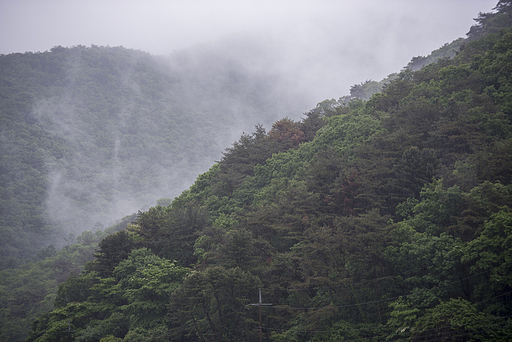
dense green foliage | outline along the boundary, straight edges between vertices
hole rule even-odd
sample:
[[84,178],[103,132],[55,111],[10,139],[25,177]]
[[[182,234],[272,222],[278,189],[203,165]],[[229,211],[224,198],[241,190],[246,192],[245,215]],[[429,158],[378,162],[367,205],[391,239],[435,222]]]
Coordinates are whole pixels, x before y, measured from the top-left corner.
[[[286,118],[275,122],[268,133],[259,125],[253,134],[243,134],[205,174],[175,200],[161,199],[157,205],[128,218],[103,232],[94,230],[65,238],[66,247],[58,250],[50,243],[66,224],[90,230],[84,217],[123,199],[126,187],[143,199],[150,189],[161,187],[157,174],[183,172],[197,175],[196,159],[210,155],[231,136],[224,128],[235,120],[228,108],[242,102],[223,103],[212,94],[221,91],[264,112],[265,94],[254,84],[240,82],[244,72],[216,60],[219,74],[184,53],[170,60],[120,48],[89,47],[55,48],[48,52],[0,56],[1,183],[0,261],[0,341],[67,341],[70,335],[76,341],[253,341],[259,334],[259,312],[257,288],[262,288],[263,299],[262,332],[265,341],[420,340],[480,341],[511,340],[512,288],[512,60],[511,1],[500,0],[494,13],[481,13],[465,40],[458,40],[433,52],[431,56],[414,58],[404,70],[380,82],[368,81],[352,87],[350,96],[322,102],[299,122]],[[52,209],[77,214],[73,219],[54,219],[48,197],[67,200]],[[193,93],[210,100],[195,106],[183,99]],[[216,142],[199,140],[198,136],[216,137]],[[29,254],[30,261],[14,269]],[[82,183],[99,190],[90,193]],[[201,65],[199,73],[189,72]]]
[[[299,123],[287,118],[276,122],[268,133],[258,126],[254,134],[244,134],[209,171],[198,177],[195,183],[167,206],[157,206],[139,214],[130,226],[100,241],[94,260],[88,263],[82,275],[70,277],[56,292],[54,307],[34,321],[28,341],[66,341],[69,323],[76,341],[249,341],[258,338],[259,321],[258,299],[258,288],[262,288],[263,302],[273,304],[262,308],[262,333],[265,341],[398,341],[504,341],[511,340],[512,294],[512,28],[506,28],[469,41],[453,59],[441,59],[415,72],[407,68],[368,101],[352,100],[347,106],[331,100],[322,102]],[[511,3],[500,0],[497,9],[508,15]],[[478,21],[484,32],[487,20]]]
[[136,215],[124,217],[118,224],[103,231],[86,231],[77,237],[75,241],[68,241],[68,245],[57,251],[55,247],[51,245],[41,251],[28,262],[17,268],[11,268],[0,271],[0,341],[23,341],[30,331],[32,322],[43,312],[50,310],[54,306],[58,285],[66,281],[72,275],[77,275],[82,272],[85,263],[94,259],[93,255],[102,239],[117,231],[125,229],[130,222],[134,220]]
[[244,131],[251,130],[255,123],[269,124],[289,112],[274,104],[272,91],[275,80],[268,82],[268,75],[254,73],[224,57],[207,52],[184,52],[165,57],[158,57],[120,47],[77,46],[70,48],[56,47],[47,52],[0,55],[0,269],[17,266],[51,244],[61,248],[70,232],[77,236],[84,231],[107,227],[119,218],[150,207],[160,197],[174,197],[191,184],[197,175],[206,171],[213,162],[221,157],[220,151]]

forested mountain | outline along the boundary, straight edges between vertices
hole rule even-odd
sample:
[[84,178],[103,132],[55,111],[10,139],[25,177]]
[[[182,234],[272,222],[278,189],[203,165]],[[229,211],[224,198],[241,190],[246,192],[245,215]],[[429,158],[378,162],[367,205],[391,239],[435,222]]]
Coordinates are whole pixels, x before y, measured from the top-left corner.
[[[0,105],[1,173],[0,269],[16,266],[50,244],[61,247],[70,233],[77,235],[86,230],[104,228],[123,216],[148,208],[161,197],[174,197],[193,183],[195,178],[221,157],[221,151],[244,131],[249,131],[258,123],[266,125],[303,107],[304,103],[292,93],[279,93],[280,81],[273,75],[252,71],[215,51],[195,49],[178,52],[168,57],[159,57],[120,47],[77,46],[72,48],[55,47],[48,52],[1,55],[0,60]],[[275,103],[278,92],[283,101],[280,105]]]
[[[36,287],[21,298],[9,297],[2,285],[2,316],[18,320],[2,320],[2,337],[12,337],[17,325],[26,323],[28,305],[48,310],[33,322],[28,341],[104,341],[253,341],[259,337],[259,309],[262,313],[262,336],[265,341],[402,341],[503,341],[512,340],[512,122],[512,2],[500,0],[494,13],[482,13],[453,58],[441,59],[418,70],[408,67],[387,81],[382,90],[365,101],[357,96],[324,101],[298,121],[287,118],[276,121],[268,132],[259,124],[252,134],[244,134],[190,187],[173,200],[140,212],[104,233],[86,232],[79,237],[79,243],[57,251],[45,250],[53,256],[15,270],[3,270],[4,278],[23,279],[22,272],[33,274],[33,280],[51,268],[57,277],[89,259],[82,273],[71,276],[59,286],[57,293],[46,295],[41,303],[33,305],[45,290]],[[75,148],[54,136],[47,140],[63,150]],[[43,104],[37,122],[51,123]],[[264,306],[258,307],[260,287]],[[372,83],[367,82],[360,85],[365,92]],[[143,196],[144,182],[136,190]],[[94,259],[87,255],[95,247]]]

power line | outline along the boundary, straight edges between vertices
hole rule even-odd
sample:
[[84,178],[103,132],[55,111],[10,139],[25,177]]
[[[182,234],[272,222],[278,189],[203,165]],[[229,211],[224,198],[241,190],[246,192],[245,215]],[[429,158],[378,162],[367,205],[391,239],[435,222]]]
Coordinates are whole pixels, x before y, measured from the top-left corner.
[[[393,300],[414,295],[418,293],[410,293],[406,295],[393,298],[367,302],[337,306],[331,305],[320,307],[295,307],[275,305],[269,305],[269,308],[291,310],[315,310],[329,308],[343,308],[374,304]],[[451,337],[464,336],[471,333],[465,330],[472,327],[479,328],[486,328],[494,326],[501,326],[510,325],[510,321],[503,321],[500,323],[492,323],[500,320],[510,318],[511,316],[507,316],[503,317],[495,317],[489,320],[476,321],[471,325],[466,325],[463,330],[454,330],[449,332]],[[438,286],[428,289],[423,289],[419,291],[420,293],[432,291],[454,285],[455,283],[477,277],[490,272],[490,270],[488,270],[477,274],[453,281],[449,283]],[[345,331],[347,330],[298,330],[297,333],[331,333]],[[263,328],[261,324],[261,305],[260,308],[260,336],[263,329],[270,331],[289,331],[289,329],[276,329],[267,327]],[[432,330],[433,332],[448,328],[451,329],[460,327],[458,326],[449,325],[449,326],[440,327],[419,332],[420,333],[424,333]],[[480,304],[493,299],[512,294],[512,291],[510,291],[473,304]],[[484,322],[488,322],[492,324],[477,325],[477,323],[482,323]],[[389,335],[384,335],[380,336],[373,336],[373,338],[380,337],[386,337]],[[261,289],[259,289],[260,293],[260,303],[261,301]],[[352,341],[359,341],[363,339],[358,339],[356,340],[349,340]],[[354,329],[351,331],[356,331],[360,329]],[[436,337],[433,341],[440,339]],[[259,304],[250,304],[254,306]],[[412,331],[408,333],[411,335]],[[454,334],[459,333],[458,336]],[[408,337],[403,335],[402,335],[402,337]]]
[[[484,272],[464,278],[456,280],[446,284],[435,286],[429,289],[419,289],[419,291],[395,297],[384,299],[366,302],[353,304],[341,305],[338,306],[334,305],[328,305],[320,307],[293,307],[282,305],[275,305],[270,308],[277,309],[300,310],[315,310],[327,308],[344,308],[361,306],[386,302],[397,300],[401,298],[416,295],[419,293],[429,292],[434,290],[439,289],[445,288],[461,281],[468,280],[475,277],[482,275],[489,272],[489,270]],[[289,292],[296,292],[293,290],[283,290]]]
[[[300,289],[302,288],[281,289],[283,290],[281,291],[292,292],[308,291],[315,290],[328,290],[345,287],[347,288],[351,286],[363,284],[365,284],[371,281],[373,281],[385,278],[391,278],[397,276],[397,274],[393,275],[391,275],[386,277],[370,279],[365,282],[360,281],[355,283],[330,286],[316,286],[309,288]],[[452,282],[452,283],[459,282],[461,281],[470,279],[490,272],[492,270],[486,270],[486,271],[460,279],[453,281]]]

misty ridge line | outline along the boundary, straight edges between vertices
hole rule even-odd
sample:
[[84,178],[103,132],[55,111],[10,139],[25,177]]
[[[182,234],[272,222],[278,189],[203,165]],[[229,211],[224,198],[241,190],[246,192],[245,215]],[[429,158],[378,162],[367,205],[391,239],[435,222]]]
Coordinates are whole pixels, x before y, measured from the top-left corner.
[[[338,60],[318,51],[298,51],[276,39],[238,35],[210,44],[203,44],[165,56],[155,56],[145,52],[118,47],[90,46],[79,45],[69,48],[58,46],[37,56],[56,57],[60,64],[42,65],[49,77],[59,80],[35,101],[31,115],[46,132],[66,143],[65,156],[45,156],[49,190],[45,203],[46,213],[55,227],[53,236],[62,242],[60,237],[111,224],[120,218],[151,206],[160,198],[173,198],[186,189],[221,156],[223,151],[245,132],[252,132],[257,123],[269,128],[272,123],[285,117],[298,120],[334,89],[341,88],[331,81],[345,78],[338,68],[331,68]],[[367,96],[370,87],[361,83]],[[384,83],[370,84],[379,90]],[[327,57],[329,69],[322,68]],[[341,94],[348,92],[344,89],[335,92]],[[352,93],[339,103],[351,98]]]
[[[65,142],[68,150],[65,157],[47,159],[48,181],[48,192],[45,204],[47,213],[57,227],[56,236],[77,235],[83,231],[108,225],[125,216],[154,205],[159,198],[174,197],[187,188],[221,156],[221,152],[243,133],[250,131],[259,123],[268,125],[278,119],[290,115],[301,101],[295,94],[286,94],[283,89],[276,89],[280,78],[275,75],[254,76],[239,63],[221,56],[183,55],[166,59],[122,48],[90,47],[79,46],[72,48],[54,48],[51,53],[66,54],[64,87],[52,89],[53,95],[36,101],[31,114],[41,127],[55,137]],[[107,72],[97,73],[97,63]]]
[[[441,245],[443,254],[459,259],[473,231],[479,247],[482,239],[477,233],[489,228],[488,221],[500,224],[492,209],[511,215],[499,206],[508,203],[510,173],[500,165],[510,151],[508,82],[485,66],[508,65],[491,54],[508,45],[509,29],[476,42],[460,38],[424,56],[413,57],[407,65],[377,82],[368,77],[374,58],[360,55],[359,65],[369,66],[354,85],[344,88],[329,80],[350,77],[351,72],[341,73],[342,67],[322,68],[321,64],[334,65],[340,57],[332,52],[341,46],[333,43],[317,61],[322,52],[309,50],[302,55],[291,55],[293,48],[276,44],[277,40],[229,39],[211,44],[202,44],[164,57],[122,47],[92,46],[56,47],[42,53],[0,55],[1,82],[8,95],[0,94],[1,206],[0,225],[0,269],[4,274],[6,326],[0,330],[0,339],[15,330],[24,341],[29,330],[32,338],[61,332],[60,323],[73,324],[77,339],[93,338],[127,313],[120,289],[132,280],[114,272],[122,260],[163,260],[164,272],[171,262],[199,274],[209,270],[239,268],[258,276],[280,299],[282,284],[294,293],[287,304],[295,303],[296,288],[309,288],[301,300],[324,302],[326,290],[336,283],[367,287],[370,303],[376,304],[373,278],[400,284],[414,295],[409,279],[417,263],[406,255],[419,250],[428,262]],[[426,278],[420,264],[417,270],[427,287],[447,274],[471,274],[471,260],[462,273],[459,264],[441,260],[442,275]],[[374,331],[395,330],[389,323],[403,307],[399,301],[394,308],[384,303]],[[279,322],[270,323],[284,335],[310,329],[290,317],[283,331]],[[89,297],[76,289],[100,290],[93,306],[107,305],[100,315],[90,315]],[[336,297],[337,304],[353,300],[353,291],[344,286]],[[366,320],[347,309],[347,317],[368,327]],[[176,313],[164,299],[161,312]],[[158,278],[156,285],[169,284],[168,278]],[[128,323],[134,333],[136,313]],[[343,96],[324,96],[325,89]],[[177,300],[178,311],[189,305]],[[403,267],[402,260],[409,260],[414,267]],[[327,327],[326,332],[347,326],[341,325]],[[144,294],[147,303],[154,303],[154,297]],[[89,286],[92,281],[101,281],[101,287]],[[445,61],[423,68],[443,57]],[[326,300],[327,312],[334,301]],[[408,250],[412,238],[416,247]],[[184,324],[175,325],[182,333]],[[103,291],[116,283],[111,292]]]

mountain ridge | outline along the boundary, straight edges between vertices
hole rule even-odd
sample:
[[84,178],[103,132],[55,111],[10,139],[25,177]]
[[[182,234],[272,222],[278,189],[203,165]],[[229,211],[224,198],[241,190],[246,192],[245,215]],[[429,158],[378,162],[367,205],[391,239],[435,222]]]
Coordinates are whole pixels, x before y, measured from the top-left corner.
[[[490,340],[497,335],[506,340],[510,319],[508,262],[511,188],[509,76],[510,28],[467,44],[452,60],[444,59],[414,72],[405,69],[381,91],[366,101],[352,99],[345,104],[328,100],[307,113],[300,123],[287,118],[276,121],[268,132],[260,125],[253,134],[245,134],[224,152],[222,159],[172,202],[164,201],[113,229],[119,232],[106,236],[85,232],[79,239],[97,253],[81,275],[68,278],[55,293],[47,294],[45,308],[55,307],[35,320],[28,340],[66,340],[62,331],[71,322],[77,340],[195,340],[200,338],[249,340],[257,334],[256,313],[242,309],[247,304],[256,302],[257,287],[265,287],[264,297],[276,306],[263,322],[266,340],[304,341],[377,338],[423,340],[446,335],[452,338],[471,335],[480,340]],[[62,250],[47,262],[60,262],[63,277],[78,265],[61,263],[68,252],[82,248],[75,256],[87,255],[85,248],[75,244]],[[10,298],[9,311],[16,314],[15,305],[28,305],[28,300],[17,302]],[[38,266],[28,265],[24,268],[36,271]],[[445,330],[447,324],[458,333]],[[500,8],[506,14],[510,7]]]

